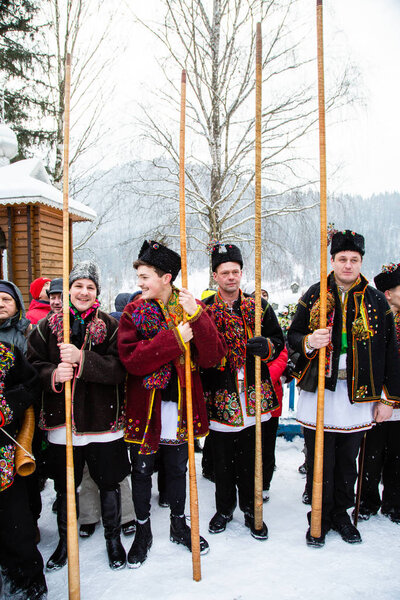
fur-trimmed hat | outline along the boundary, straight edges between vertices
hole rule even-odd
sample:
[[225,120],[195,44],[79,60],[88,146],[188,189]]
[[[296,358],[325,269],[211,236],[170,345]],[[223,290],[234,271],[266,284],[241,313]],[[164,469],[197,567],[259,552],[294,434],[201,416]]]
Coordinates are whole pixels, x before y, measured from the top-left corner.
[[30,293],[32,297],[33,298],[37,300],[38,300],[43,287],[46,283],[52,281],[48,278],[42,277],[40,277],[31,282],[30,287]]
[[375,284],[376,288],[382,292],[396,287],[400,285],[400,264],[391,263],[388,265],[382,265],[382,272],[377,275],[374,279]]
[[51,279],[50,287],[45,291],[47,292],[47,296],[50,297],[50,294],[57,293],[63,293],[63,279],[61,278],[56,278],[52,280]]
[[345,230],[346,231],[337,232],[333,235],[332,239],[330,252],[332,256],[338,253],[344,251],[351,251],[358,252],[362,257],[365,253],[365,241],[363,236],[353,231]]
[[141,248],[137,259],[140,260],[151,266],[158,268],[166,273],[170,273],[172,277],[173,282],[178,275],[181,268],[181,258],[179,254],[158,242],[152,240],[150,241],[145,240]]
[[211,255],[212,267],[212,271],[215,272],[218,266],[223,263],[228,262],[235,262],[239,264],[241,269],[243,268],[243,262],[242,255],[240,249],[236,245],[230,244],[222,244],[218,243],[213,246]]
[[91,261],[82,261],[82,262],[75,264],[70,273],[69,278],[69,287],[71,287],[74,282],[80,279],[88,279],[92,280],[95,284],[97,289],[97,295],[99,295],[101,290],[100,283],[100,273],[99,268],[97,264]]

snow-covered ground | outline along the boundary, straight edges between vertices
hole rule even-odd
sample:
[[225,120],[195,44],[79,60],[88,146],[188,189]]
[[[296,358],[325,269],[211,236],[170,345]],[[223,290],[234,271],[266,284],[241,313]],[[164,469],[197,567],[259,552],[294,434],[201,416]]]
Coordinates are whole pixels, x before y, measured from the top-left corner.
[[[148,559],[140,569],[111,572],[108,566],[102,527],[98,526],[92,538],[80,541],[81,600],[265,600],[299,600],[321,597],[325,600],[400,600],[399,564],[400,560],[400,526],[379,515],[359,524],[363,540],[362,544],[354,546],[344,543],[336,532],[329,532],[325,547],[320,549],[308,548],[305,543],[306,515],[308,508],[300,502],[305,480],[297,470],[303,459],[301,438],[297,438],[291,443],[279,437],[277,445],[277,469],[272,480],[270,501],[264,505],[264,519],[269,529],[269,540],[261,542],[254,540],[244,525],[242,513],[237,508],[233,519],[224,533],[213,535],[208,533],[208,523],[214,512],[214,485],[200,475],[200,455],[196,454],[200,516],[200,531],[210,542],[210,553],[202,558],[202,582],[193,582],[191,556],[187,550],[169,542],[169,510],[158,506],[156,485],[153,489],[152,527],[154,540]],[[57,544],[56,519],[50,508],[55,494],[49,481],[43,494],[43,508],[40,526],[42,539],[40,549],[46,562]],[[61,570],[47,575],[50,600],[68,599],[67,567]],[[123,538],[124,547],[129,550],[133,538]]]

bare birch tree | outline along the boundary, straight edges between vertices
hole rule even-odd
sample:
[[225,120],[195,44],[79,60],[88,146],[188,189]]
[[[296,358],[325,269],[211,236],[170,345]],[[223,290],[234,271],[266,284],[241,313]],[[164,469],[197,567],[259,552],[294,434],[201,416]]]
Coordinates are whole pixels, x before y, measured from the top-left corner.
[[65,53],[70,52],[72,56],[71,97],[71,149],[70,166],[72,170],[74,192],[81,191],[77,179],[84,180],[88,170],[88,163],[83,159],[99,143],[100,137],[106,133],[103,120],[101,118],[103,109],[112,93],[112,89],[104,85],[116,54],[109,48],[111,26],[113,19],[113,11],[118,4],[113,0],[47,0],[42,9],[49,22],[47,43],[52,55],[48,76],[53,90],[53,115],[55,130],[55,139],[49,166],[54,183],[60,186],[63,169],[64,88],[65,76]]
[[[314,59],[303,46],[304,38],[308,32],[300,26],[298,0],[163,0],[165,14],[162,23],[141,23],[157,37],[167,52],[162,67],[165,77],[165,84],[159,94],[171,111],[179,109],[180,68],[187,71],[188,90],[187,99],[187,127],[186,194],[188,209],[189,233],[196,242],[204,247],[212,240],[239,242],[250,241],[249,223],[253,218],[254,87],[255,21],[261,21],[263,34],[263,108],[262,122],[263,217],[290,214],[316,204],[306,204],[298,190],[312,182],[313,177],[298,147],[305,136],[314,129],[317,121],[317,110],[315,77],[310,77],[310,65]],[[162,157],[153,161],[160,169],[160,190],[169,188],[177,199],[178,155],[178,132],[177,119],[173,128],[160,120],[160,113],[144,107],[145,117],[142,123],[144,137],[164,152]],[[349,89],[349,74],[345,68],[329,88],[327,102],[327,111],[348,101]],[[149,192],[161,200],[172,197],[170,192]]]

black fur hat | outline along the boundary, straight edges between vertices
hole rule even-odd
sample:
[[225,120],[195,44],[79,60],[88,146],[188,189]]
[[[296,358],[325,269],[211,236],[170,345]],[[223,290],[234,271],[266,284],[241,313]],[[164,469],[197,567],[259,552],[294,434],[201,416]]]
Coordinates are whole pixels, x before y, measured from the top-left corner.
[[215,272],[218,266],[223,263],[228,262],[235,262],[239,264],[241,269],[243,268],[243,262],[242,255],[240,249],[236,245],[230,244],[223,244],[217,243],[213,246],[211,255],[212,265],[212,271]]
[[382,266],[382,272],[377,275],[374,279],[375,284],[376,288],[382,292],[396,287],[400,285],[400,264],[391,263],[391,264]]
[[353,231],[345,230],[346,231],[337,232],[333,235],[332,239],[330,252],[332,256],[339,252],[346,251],[351,251],[358,252],[362,257],[365,253],[365,242],[363,236]]
[[181,258],[179,254],[163,245],[155,241],[149,241],[145,240],[139,253],[138,259],[152,266],[160,269],[166,273],[170,273],[172,277],[173,282],[178,275],[181,268]]

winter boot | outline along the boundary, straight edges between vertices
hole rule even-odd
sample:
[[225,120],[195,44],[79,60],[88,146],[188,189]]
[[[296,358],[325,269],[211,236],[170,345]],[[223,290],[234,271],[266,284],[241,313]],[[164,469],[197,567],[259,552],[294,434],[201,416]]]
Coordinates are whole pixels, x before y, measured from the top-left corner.
[[268,539],[268,530],[266,525],[263,521],[261,529],[255,529],[254,516],[244,513],[245,522],[245,526],[249,528],[251,534],[255,539],[263,541]]
[[228,515],[226,516],[219,512],[216,512],[212,518],[209,523],[209,527],[208,529],[210,533],[215,534],[225,531],[228,522],[232,521],[232,515]]
[[59,542],[56,549],[46,563],[46,571],[53,571],[61,569],[67,562],[67,493],[57,493],[57,521],[59,536]]
[[127,562],[129,568],[139,568],[144,561],[146,560],[148,552],[152,545],[153,538],[152,536],[150,519],[149,518],[143,523],[138,522],[137,520],[135,538],[131,547],[128,553]]
[[121,499],[120,488],[112,490],[100,489],[100,498],[102,518],[107,551],[110,569],[116,570],[124,568],[126,563],[126,554],[120,538],[121,530]]
[[[170,530],[170,540],[177,544],[181,544],[188,548],[191,552],[191,530],[187,523],[184,515],[178,516],[171,515]],[[209,550],[209,545],[207,541],[200,535],[200,554],[206,554]]]

